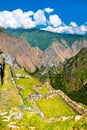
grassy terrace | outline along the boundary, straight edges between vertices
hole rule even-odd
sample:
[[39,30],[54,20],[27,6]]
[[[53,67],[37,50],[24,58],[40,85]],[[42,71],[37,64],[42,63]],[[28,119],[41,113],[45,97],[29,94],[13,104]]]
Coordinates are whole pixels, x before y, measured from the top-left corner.
[[31,94],[35,93],[39,91],[40,93],[41,91],[43,95],[50,90],[44,85],[43,87],[36,90],[33,90],[33,87],[38,85],[42,85],[42,83],[36,79],[31,76],[26,72],[22,69],[20,70],[14,70],[13,73],[22,74],[30,77],[28,79],[26,78],[15,78],[15,81],[17,85],[22,87],[23,88],[25,89],[19,93],[21,94],[21,95],[25,104],[25,105],[33,107],[33,106],[28,99],[27,101],[26,98],[29,94]]
[[[56,119],[57,117],[66,116],[72,116],[77,114],[62,100],[62,99],[57,96],[52,97],[54,98],[45,99],[45,97],[44,95],[49,91],[48,87],[44,85],[43,87],[36,90],[33,90],[33,86],[40,84],[38,85],[43,84],[22,70],[16,70],[16,73],[24,74],[30,77],[29,79],[19,78],[20,79],[15,78],[16,83],[24,88],[24,90],[20,92],[25,103],[25,105],[32,106],[34,105],[30,102],[25,101],[25,99],[28,94],[38,92],[36,91],[42,92],[43,97],[42,100],[37,100],[36,102],[39,107],[40,111],[44,112],[45,118],[41,118],[39,115],[34,112],[29,112],[17,107],[18,109],[15,111],[19,111],[23,112],[23,118],[18,120],[16,120],[12,117],[9,122],[5,122],[4,123],[3,118],[0,117],[0,130],[10,130],[10,128],[8,126],[9,123],[13,122],[20,128],[12,128],[12,130],[87,130],[87,120],[86,116],[85,118],[78,121],[76,121],[73,119],[69,119],[65,121],[62,121],[50,122],[50,118],[54,117]],[[7,112],[10,111],[17,106],[21,105],[20,104],[20,98],[18,92],[14,87],[10,78],[10,72],[9,65],[5,65],[5,66],[4,84],[0,86],[0,92],[1,96],[0,97],[0,113],[3,112]],[[9,112],[9,116],[10,116],[10,112]]]
[[76,115],[76,114],[62,99],[58,96],[54,96],[56,97],[50,98],[48,100],[44,98],[42,100],[38,100],[37,103],[41,111],[44,113],[45,117],[50,118],[50,117],[54,117],[69,116]]
[[19,106],[20,105],[19,96],[17,91],[14,87],[12,82],[10,78],[10,72],[9,65],[5,65],[4,75],[5,73],[4,77],[4,81],[3,85],[0,86],[0,94],[1,92],[0,101],[0,110],[4,108],[5,110],[7,106],[8,109],[12,108],[10,107]]
[[42,93],[43,95],[44,96],[49,90],[47,86],[45,86],[43,87],[38,89],[38,91]]
[[33,86],[36,86],[41,84],[41,82],[40,82],[31,76],[23,70],[17,70],[13,72],[16,72],[14,73],[23,74],[29,76],[29,78],[28,79],[22,78],[15,78],[16,84],[23,87],[24,89],[25,90],[21,91],[21,95],[26,105],[32,106],[32,105],[29,101],[29,100],[27,101],[26,99],[27,95],[31,94],[32,92],[32,94],[37,92],[41,92],[43,96],[42,100],[37,100],[36,102],[42,112],[44,113],[45,117],[49,118],[54,117],[69,116],[76,115],[76,113],[63,101],[60,97],[56,96],[47,100],[46,98],[45,100],[45,95],[49,90],[47,86],[43,86],[42,88],[38,88],[37,90],[33,90]]
[[3,61],[3,60],[0,56],[0,63],[4,62]]

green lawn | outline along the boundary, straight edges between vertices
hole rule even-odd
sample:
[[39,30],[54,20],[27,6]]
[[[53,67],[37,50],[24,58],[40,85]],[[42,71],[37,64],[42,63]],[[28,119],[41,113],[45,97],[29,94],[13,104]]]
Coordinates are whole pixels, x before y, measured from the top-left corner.
[[42,93],[43,95],[47,93],[48,91],[49,93],[49,89],[45,84],[43,87],[38,89],[38,91]]
[[41,100],[36,101],[37,104],[42,112],[44,113],[45,117],[50,118],[50,117],[54,117],[69,116],[76,115],[76,113],[63,101],[60,97],[56,96],[52,98],[50,98],[47,100],[44,98]]

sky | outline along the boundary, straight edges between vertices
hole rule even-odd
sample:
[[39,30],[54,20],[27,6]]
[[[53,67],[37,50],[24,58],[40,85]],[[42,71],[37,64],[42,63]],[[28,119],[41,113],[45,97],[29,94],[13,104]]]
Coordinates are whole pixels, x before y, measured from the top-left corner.
[[83,35],[87,33],[87,0],[0,0],[0,27],[9,28],[35,28],[39,28],[43,30],[45,30],[53,32],[64,33],[77,34],[81,34]]

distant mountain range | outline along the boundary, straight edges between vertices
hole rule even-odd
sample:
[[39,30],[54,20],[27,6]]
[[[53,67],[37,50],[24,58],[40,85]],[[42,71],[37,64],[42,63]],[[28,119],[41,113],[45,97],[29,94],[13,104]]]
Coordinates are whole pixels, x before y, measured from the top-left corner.
[[44,54],[40,56],[40,54],[38,55],[42,58],[40,60],[42,64],[42,65],[47,66],[51,66],[55,65],[55,66],[59,64],[61,62],[62,62],[78,53],[80,49],[87,46],[87,37],[85,36],[77,35],[65,34],[61,34],[49,32],[33,28],[34,29],[7,29],[6,31],[10,34],[17,37],[22,37],[26,39],[29,44],[33,47],[38,47],[45,52],[42,53]]
[[[12,30],[14,29],[0,29],[0,130],[16,129],[23,130],[30,130],[28,129],[35,130],[52,130],[50,129],[57,130],[62,130],[66,129],[73,130],[87,130],[87,37],[85,36],[72,35],[68,35],[57,34],[35,29],[26,30],[20,29]],[[31,41],[27,40],[31,39]]]
[[0,29],[0,45],[5,52],[6,53],[13,56],[20,65],[26,68],[31,72],[33,72],[37,69],[36,68],[40,69],[42,65],[43,66],[57,66],[62,62],[77,54],[81,49],[82,48],[87,47],[87,37],[85,36],[76,35],[64,34],[51,33],[51,32],[44,31],[37,29],[5,29],[7,30]]
[[34,28],[30,29],[25,29],[19,28],[21,29],[6,29],[6,31],[10,34],[14,36],[19,37],[19,36],[25,38],[29,44],[33,47],[38,47],[42,50],[44,50],[48,48],[53,42],[58,42],[63,45],[66,43],[70,48],[72,46],[74,42],[78,41],[79,42],[83,42],[81,41],[87,40],[87,36],[78,35],[66,34],[53,33],[51,32],[38,29]]

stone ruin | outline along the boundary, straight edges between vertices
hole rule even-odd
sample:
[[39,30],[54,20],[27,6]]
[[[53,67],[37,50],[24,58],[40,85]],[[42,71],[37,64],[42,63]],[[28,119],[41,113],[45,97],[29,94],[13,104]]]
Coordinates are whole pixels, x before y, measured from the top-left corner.
[[39,89],[43,87],[42,85],[36,85],[38,86],[33,86],[33,90],[35,90]]
[[36,92],[38,93],[28,95],[27,98],[30,98],[32,100],[41,100],[42,98],[42,93],[40,92]]
[[21,74],[17,73],[16,73],[13,75],[17,78],[26,78],[26,79],[31,77]]

